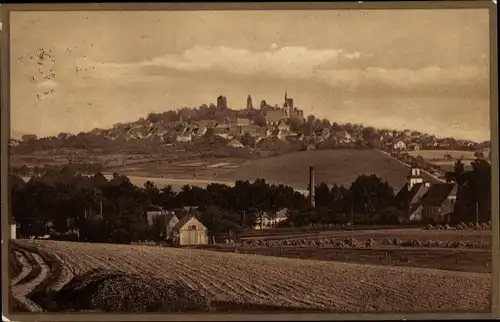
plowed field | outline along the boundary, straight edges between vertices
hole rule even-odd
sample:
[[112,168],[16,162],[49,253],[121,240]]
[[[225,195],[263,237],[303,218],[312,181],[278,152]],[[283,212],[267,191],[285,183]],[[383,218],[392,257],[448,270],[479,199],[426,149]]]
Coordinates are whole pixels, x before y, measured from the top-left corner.
[[[13,294],[20,300],[38,285],[46,284],[45,288],[56,291],[73,276],[82,276],[94,270],[122,272],[142,277],[145,282],[150,279],[181,282],[213,302],[231,303],[235,306],[248,307],[254,305],[314,309],[324,309],[337,312],[489,312],[491,304],[491,274],[470,273],[407,267],[378,266],[283,258],[244,254],[211,252],[212,251],[141,246],[79,243],[32,240],[15,240],[15,247],[29,249],[30,258],[24,257],[22,252],[18,252],[19,263],[26,266],[24,275],[38,263],[38,276],[32,279],[24,287],[13,285]],[[12,256],[10,261],[15,261],[16,256]],[[48,258],[55,262],[46,263]],[[29,303],[31,307],[37,304]]]

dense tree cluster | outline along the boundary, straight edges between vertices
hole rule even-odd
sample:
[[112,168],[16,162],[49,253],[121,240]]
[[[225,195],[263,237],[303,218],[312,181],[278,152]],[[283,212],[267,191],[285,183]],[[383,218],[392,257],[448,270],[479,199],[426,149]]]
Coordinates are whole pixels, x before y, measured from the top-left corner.
[[307,197],[288,186],[269,184],[261,178],[253,182],[239,181],[232,187],[213,183],[204,188],[186,185],[178,193],[169,186],[161,189],[149,181],[142,187],[137,187],[125,176],[114,174],[110,181],[101,174],[87,175],[68,166],[57,170],[47,171],[33,177],[26,182],[12,173],[10,177],[11,197],[11,213],[19,227],[19,235],[24,236],[51,234],[62,236],[70,231],[79,231],[80,240],[104,242],[127,242],[149,238],[158,238],[158,229],[147,225],[145,210],[153,205],[181,213],[187,208],[196,210],[192,211],[209,230],[210,234],[217,236],[231,231],[235,233],[247,228],[252,228],[266,216],[271,219],[281,210],[286,208],[288,220],[282,225],[293,226],[303,226],[313,224],[354,223],[388,223],[387,218],[380,216],[381,211],[390,206],[394,190],[385,182],[374,175],[358,177],[350,187],[336,186],[330,187],[323,182],[316,186],[315,208],[310,207]]
[[486,222],[491,220],[491,164],[482,158],[479,158],[471,163],[472,171],[465,171],[465,166],[461,160],[456,161],[453,172],[448,172],[447,177],[448,181],[453,181],[458,184],[457,199],[457,203],[455,204],[454,215],[452,219],[455,223],[460,222]]

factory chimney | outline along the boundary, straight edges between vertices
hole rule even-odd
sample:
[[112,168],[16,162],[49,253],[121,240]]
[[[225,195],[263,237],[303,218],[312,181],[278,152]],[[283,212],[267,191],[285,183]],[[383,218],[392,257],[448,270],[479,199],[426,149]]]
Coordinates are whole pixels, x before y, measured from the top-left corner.
[[315,167],[311,166],[309,168],[309,189],[308,187],[309,193],[309,203],[312,208],[316,207],[315,206],[315,187],[314,172],[314,168]]

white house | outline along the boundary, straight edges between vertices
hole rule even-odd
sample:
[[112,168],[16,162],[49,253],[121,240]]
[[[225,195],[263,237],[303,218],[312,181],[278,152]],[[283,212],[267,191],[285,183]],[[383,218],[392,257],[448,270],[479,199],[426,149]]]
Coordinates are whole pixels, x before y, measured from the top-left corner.
[[204,245],[208,244],[208,232],[206,227],[198,220],[194,216],[190,215],[186,215],[180,219],[180,220],[172,229],[172,234],[173,240],[175,245],[180,246],[200,245]]
[[393,148],[397,150],[402,150],[406,149],[406,143],[401,140],[399,140],[394,143]]
[[205,127],[199,127],[194,130],[195,134],[195,136],[200,137],[206,134],[207,130],[207,128]]
[[[287,215],[286,217],[287,209],[285,208],[277,212],[275,216],[265,213],[262,217],[262,229],[267,229],[275,227],[278,223],[282,222],[287,220]],[[254,229],[259,230],[261,229],[261,225],[260,218],[257,218],[257,221],[255,226]]]
[[191,133],[185,133],[180,135],[176,137],[177,142],[190,142],[192,140],[192,136]]

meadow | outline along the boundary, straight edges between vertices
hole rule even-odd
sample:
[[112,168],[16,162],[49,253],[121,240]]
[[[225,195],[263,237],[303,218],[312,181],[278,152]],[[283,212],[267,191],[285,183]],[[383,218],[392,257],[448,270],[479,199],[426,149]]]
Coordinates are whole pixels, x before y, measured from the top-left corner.
[[[110,175],[114,171],[128,176],[140,185],[149,180],[153,181],[160,186],[171,184],[177,191],[184,183],[203,187],[210,182],[215,182],[231,184],[238,180],[246,180],[253,181],[258,178],[264,178],[269,182],[291,186],[297,190],[306,191],[308,183],[308,166],[314,166],[316,183],[325,182],[331,185],[336,184],[349,186],[361,174],[375,174],[385,180],[397,190],[404,185],[409,171],[407,167],[379,151],[371,150],[337,149],[339,150],[316,150],[296,152],[253,160],[238,158],[204,158],[194,155],[190,155],[180,159],[171,159],[154,155],[149,156],[127,156],[128,160],[123,167],[122,160],[123,156],[113,155],[96,157],[107,161],[105,172]],[[436,182],[434,178],[425,174],[426,180]],[[15,164],[22,164],[21,160],[16,160]]]
[[417,151],[408,151],[409,155],[416,157],[420,155],[426,160],[432,161],[433,160],[445,160],[445,155],[449,155],[455,160],[461,159],[468,160],[473,160],[475,159],[474,155],[475,151],[470,151],[448,150],[421,150]]
[[11,271],[12,291],[14,298],[32,311],[111,311],[115,312],[160,311],[252,311],[280,309],[338,312],[491,312],[491,274],[449,271],[423,268],[356,264],[303,259],[295,259],[248,254],[215,252],[206,250],[167,248],[163,247],[102,244],[32,240],[14,240],[12,244],[12,251],[9,265],[18,269]]
[[[258,177],[265,178],[268,182],[279,183],[291,186],[297,189],[306,189],[308,184],[308,166],[315,166],[315,179],[317,183],[322,182],[348,186],[360,175],[364,174],[368,175],[375,174],[387,182],[397,190],[405,184],[409,169],[405,166],[380,152],[373,150],[361,150],[343,149],[341,150],[316,150],[297,152],[248,162],[235,169],[220,173],[218,178],[225,180],[253,180]],[[425,175],[428,181],[435,181],[432,177]]]
[[[145,182],[146,178],[161,186],[171,184],[176,188],[180,188],[182,184],[190,184],[204,187],[209,182],[231,184],[238,180],[246,180],[253,181],[259,178],[264,178],[268,182],[290,186],[298,191],[305,192],[308,186],[309,166],[314,166],[316,183],[325,182],[331,185],[336,184],[348,186],[360,175],[364,174],[368,175],[375,174],[385,180],[398,191],[405,184],[409,169],[404,165],[384,154],[374,150],[346,150],[319,150],[295,152],[278,156],[246,161],[234,158],[218,160],[206,160],[174,162],[168,163],[164,162],[141,164],[137,164],[132,167],[116,168],[115,170],[131,177],[134,183]],[[426,180],[434,182],[437,181],[430,176],[424,174]]]
[[[445,150],[421,150],[417,151],[408,151],[408,154],[414,157],[418,157],[419,156],[423,157],[425,161],[437,166],[446,171],[453,171],[454,165],[457,160],[461,159],[467,170],[471,170],[471,162],[475,160],[474,151]],[[451,156],[451,159],[446,160],[445,156],[447,155]]]

